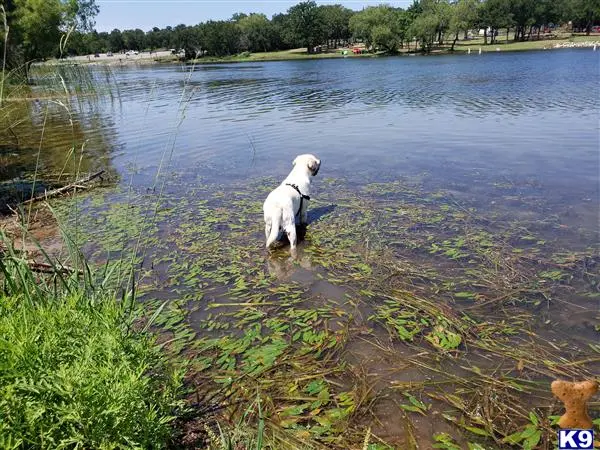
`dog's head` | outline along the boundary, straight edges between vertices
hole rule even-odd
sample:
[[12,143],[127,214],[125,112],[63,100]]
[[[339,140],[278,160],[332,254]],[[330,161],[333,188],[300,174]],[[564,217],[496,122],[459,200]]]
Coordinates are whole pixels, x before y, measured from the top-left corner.
[[311,154],[304,154],[296,157],[294,161],[293,160],[293,165],[297,167],[306,167],[312,176],[316,176],[320,168],[321,162],[318,158]]

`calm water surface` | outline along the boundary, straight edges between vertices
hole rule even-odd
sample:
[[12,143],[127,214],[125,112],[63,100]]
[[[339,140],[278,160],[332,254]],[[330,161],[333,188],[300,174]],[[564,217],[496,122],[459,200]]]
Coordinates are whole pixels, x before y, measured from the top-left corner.
[[163,160],[184,177],[190,174],[241,179],[268,174],[285,176],[296,153],[313,152],[323,159],[323,177],[342,177],[358,185],[368,180],[383,180],[406,176],[422,176],[430,187],[455,190],[485,205],[494,200],[489,184],[490,180],[528,189],[562,206],[581,207],[581,225],[593,228],[597,225],[599,149],[599,57],[584,50],[453,57],[325,60],[203,66],[182,68],[178,66],[126,69],[116,73],[122,101],[103,112],[116,141],[114,163],[122,174],[134,166],[137,171],[136,183],[143,187]]

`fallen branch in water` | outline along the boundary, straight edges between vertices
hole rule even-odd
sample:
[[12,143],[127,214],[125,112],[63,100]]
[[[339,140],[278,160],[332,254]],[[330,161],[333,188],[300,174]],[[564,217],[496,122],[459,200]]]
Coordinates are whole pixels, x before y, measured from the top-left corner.
[[85,188],[84,183],[87,183],[101,176],[104,172],[106,171],[102,170],[86,177],[76,181],[68,185],[49,191],[44,192],[44,193],[23,202],[25,204],[31,203],[42,200],[57,196],[78,188]]
[[83,271],[67,266],[61,265],[60,267],[45,263],[39,262],[32,260],[28,260],[27,263],[30,269],[35,272],[42,273],[51,274],[58,273],[69,274],[78,273],[79,275],[83,275]]
[[12,251],[15,255],[10,255],[5,248],[2,248],[2,244],[0,241],[0,259],[5,258],[24,262],[33,272],[51,274],[57,273],[70,274],[77,273],[80,275],[84,274],[83,270],[78,270],[70,266],[59,264],[51,264],[37,261],[33,259],[29,259],[25,251],[18,250],[13,248]]

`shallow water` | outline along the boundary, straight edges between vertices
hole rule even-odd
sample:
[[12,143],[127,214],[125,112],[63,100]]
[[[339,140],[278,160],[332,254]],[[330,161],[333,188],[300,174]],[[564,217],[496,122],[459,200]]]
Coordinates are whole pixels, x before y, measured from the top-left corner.
[[[173,299],[171,313],[181,312],[186,320],[165,322],[186,337],[200,376],[226,383],[241,373],[257,378],[233,384],[258,389],[271,401],[272,422],[301,438],[311,437],[342,447],[362,442],[367,426],[380,440],[406,448],[415,440],[424,448],[447,432],[459,443],[484,442],[487,448],[502,447],[501,438],[525,425],[530,410],[545,420],[557,411],[546,386],[553,376],[581,377],[600,372],[598,267],[599,167],[599,56],[590,49],[511,54],[301,61],[188,67],[172,66],[128,68],[115,72],[120,101],[103,101],[79,121],[89,138],[86,150],[92,165],[107,155],[121,182],[82,201],[78,236],[87,253],[102,262],[109,255],[127,255],[140,234],[144,299]],[[263,249],[262,200],[287,172],[296,153],[315,152],[322,160],[321,172],[314,180],[308,230],[297,261],[288,260],[285,246],[269,258]],[[286,375],[316,382],[305,386],[286,379]],[[304,397],[319,398],[319,404],[303,404]],[[485,402],[478,403],[478,387],[483,386]],[[465,426],[479,429],[480,434],[465,434]]]

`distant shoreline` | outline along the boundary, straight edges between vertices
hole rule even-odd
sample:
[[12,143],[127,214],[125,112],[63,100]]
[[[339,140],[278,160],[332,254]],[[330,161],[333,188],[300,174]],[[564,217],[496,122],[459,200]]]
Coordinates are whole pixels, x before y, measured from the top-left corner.
[[[277,52],[283,54],[271,57],[258,53],[246,57],[240,56],[218,57],[206,57],[187,61],[188,64],[217,64],[270,61],[268,62],[280,61],[355,58],[399,57],[412,56],[419,56],[464,55],[469,54],[468,50],[471,49],[471,54],[478,54],[481,47],[481,53],[514,52],[536,51],[545,50],[555,50],[579,48],[593,48],[595,44],[600,51],[600,35],[597,41],[572,42],[565,40],[558,41],[554,40],[487,45],[456,46],[453,52],[448,49],[437,49],[427,53],[402,51],[394,54],[386,53],[349,54],[345,55],[335,52],[328,52],[317,54],[300,53],[295,56],[285,57],[285,51]],[[543,42],[555,44],[551,46],[538,46],[518,45],[525,44],[540,43]]]
[[[514,42],[498,42],[486,45],[476,40],[475,41],[458,41],[453,52],[448,48],[436,49],[429,53],[401,51],[395,54],[383,53],[373,53],[353,54],[351,49],[338,49],[334,51],[308,54],[305,49],[287,50],[236,55],[223,57],[206,57],[183,61],[166,51],[150,53],[146,52],[130,57],[120,54],[108,58],[104,53],[98,58],[90,55],[67,58],[66,61],[87,64],[101,64],[115,66],[146,65],[179,63],[190,64],[218,64],[304,60],[358,58],[366,58],[402,56],[424,56],[457,55],[470,54],[505,52],[515,52],[564,49],[569,48],[592,48],[596,45],[600,50],[600,35],[591,35],[589,36],[575,36],[565,39],[554,39],[534,41]],[[49,60],[44,64],[55,64],[62,60]],[[347,54],[343,54],[342,50],[347,50]]]

